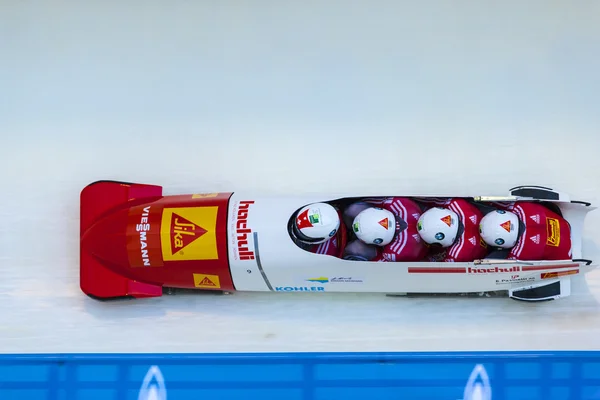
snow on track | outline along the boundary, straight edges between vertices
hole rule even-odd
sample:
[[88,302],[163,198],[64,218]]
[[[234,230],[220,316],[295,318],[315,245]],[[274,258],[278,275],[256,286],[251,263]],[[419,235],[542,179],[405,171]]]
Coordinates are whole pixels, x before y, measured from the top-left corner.
[[[105,3],[45,2],[2,5],[0,53],[0,170],[2,185],[0,204],[0,352],[305,351],[596,349],[600,332],[600,272],[591,273],[570,298],[550,303],[529,304],[498,298],[392,298],[379,295],[239,293],[231,296],[185,295],[126,302],[100,303],[85,297],[78,287],[78,192],[91,180],[114,179],[164,185],[166,194],[227,190],[267,193],[502,195],[518,184],[544,184],[600,206],[600,139],[599,60],[593,46],[600,38],[597,3],[550,7],[543,2],[523,4],[515,0],[495,5],[437,5],[435,13],[424,4],[387,2],[348,5],[291,3],[185,2]],[[591,214],[586,227],[586,251],[600,259],[600,210]]]

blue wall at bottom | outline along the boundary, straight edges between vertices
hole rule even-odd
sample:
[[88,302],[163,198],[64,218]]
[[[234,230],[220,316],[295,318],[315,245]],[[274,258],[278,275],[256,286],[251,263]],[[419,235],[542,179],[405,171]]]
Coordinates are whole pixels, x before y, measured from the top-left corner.
[[251,353],[217,354],[19,354],[0,355],[0,399],[64,400],[79,399],[126,400],[245,399],[328,400],[378,399],[445,400],[535,400],[600,399],[600,352],[453,352],[447,353]]

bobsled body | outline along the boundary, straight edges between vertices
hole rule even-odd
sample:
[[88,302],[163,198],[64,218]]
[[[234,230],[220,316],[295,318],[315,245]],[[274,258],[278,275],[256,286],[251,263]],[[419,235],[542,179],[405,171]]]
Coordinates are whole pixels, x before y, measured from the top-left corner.
[[[81,289],[93,298],[152,297],[161,296],[164,288],[178,288],[225,291],[306,292],[377,292],[389,294],[410,293],[471,293],[505,291],[512,298],[533,301],[553,299],[570,295],[570,278],[590,271],[596,266],[582,254],[581,238],[585,216],[593,209],[589,203],[572,201],[565,195],[551,190],[532,188],[517,188],[506,198],[474,196],[468,200],[478,203],[533,201],[551,205],[570,225],[571,257],[559,260],[532,260],[480,259],[467,262],[385,262],[346,260],[340,257],[350,231],[340,237],[340,256],[322,255],[307,251],[296,244],[289,232],[290,221],[300,208],[314,202],[348,203],[362,198],[340,198],[321,196],[256,197],[240,193],[211,193],[163,196],[161,186],[104,181],[89,184],[81,193]],[[409,196],[415,199],[427,199],[426,196]]]

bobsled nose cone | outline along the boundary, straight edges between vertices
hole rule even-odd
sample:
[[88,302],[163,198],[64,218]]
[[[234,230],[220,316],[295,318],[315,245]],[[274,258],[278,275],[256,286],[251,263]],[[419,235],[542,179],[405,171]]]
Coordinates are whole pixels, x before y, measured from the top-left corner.
[[99,259],[114,265],[124,267],[128,267],[127,244],[126,236],[127,212],[111,215],[98,221],[87,229],[81,236],[81,248],[85,251]]

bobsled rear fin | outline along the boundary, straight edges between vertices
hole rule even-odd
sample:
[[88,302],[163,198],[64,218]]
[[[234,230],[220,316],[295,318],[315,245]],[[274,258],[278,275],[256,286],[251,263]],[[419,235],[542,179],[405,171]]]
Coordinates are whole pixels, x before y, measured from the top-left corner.
[[516,300],[533,302],[553,300],[570,296],[571,294],[571,280],[569,277],[565,277],[547,282],[542,282],[522,288],[509,289],[509,297]]
[[554,189],[542,186],[527,185],[510,188],[510,192],[511,196],[522,198],[529,198],[541,201],[558,202],[568,202],[571,200],[569,195],[565,193],[554,190]]
[[[80,200],[80,241],[88,230],[97,220],[119,208],[130,206],[132,202],[145,202],[162,197],[162,186],[112,181],[97,181],[88,185],[81,191]],[[116,273],[87,251],[80,243],[80,286],[82,291],[92,297],[105,299],[129,296],[136,297],[156,297],[162,295],[162,287],[133,281]]]
[[583,235],[585,219],[589,212],[596,209],[596,207],[592,207],[589,203],[569,202],[571,203],[563,203],[559,205],[562,215],[568,222],[570,226],[571,236],[572,259],[583,259],[587,257],[583,252]]

